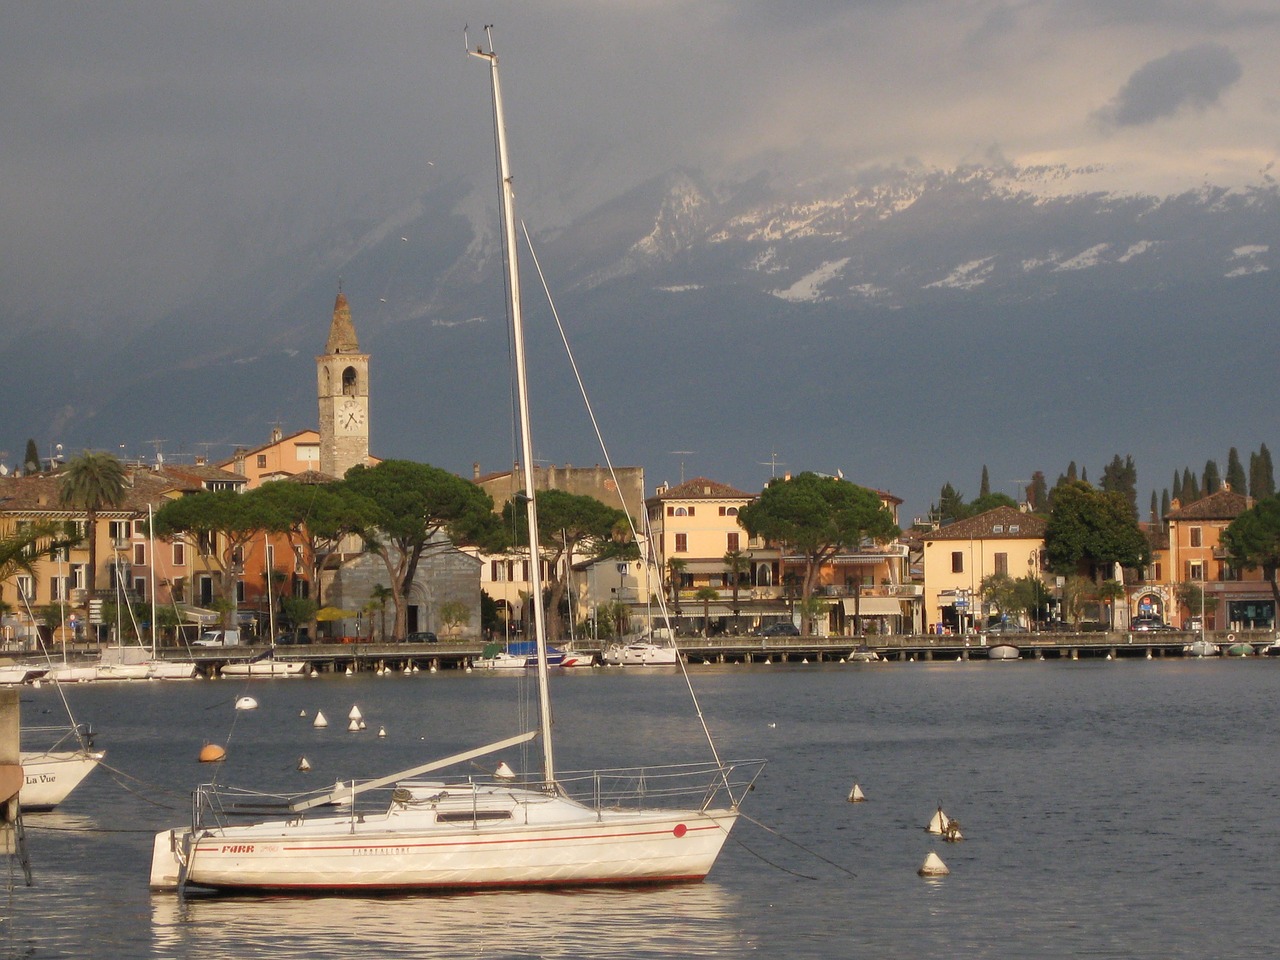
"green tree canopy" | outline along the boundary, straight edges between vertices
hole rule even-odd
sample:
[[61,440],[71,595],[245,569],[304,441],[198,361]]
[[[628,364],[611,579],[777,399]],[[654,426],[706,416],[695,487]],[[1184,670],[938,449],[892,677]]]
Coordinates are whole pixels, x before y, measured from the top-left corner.
[[97,546],[96,528],[98,513],[103,510],[118,508],[124,503],[127,491],[125,469],[118,458],[109,453],[85,451],[69,462],[60,479],[59,492],[63,504],[69,508],[85,511],[88,540],[88,567],[86,573],[86,586],[91,597],[96,588]]
[[1272,496],[1259,501],[1252,507],[1236,517],[1222,534],[1222,541],[1226,547],[1233,565],[1243,569],[1261,569],[1270,587],[1278,609],[1280,609],[1280,586],[1277,582],[1277,571],[1280,567],[1280,497]]
[[[868,540],[883,544],[895,539],[900,532],[890,513],[873,491],[841,479],[805,472],[794,477],[772,480],[757,499],[740,510],[739,523],[752,536],[785,545],[805,558],[805,571],[802,583],[802,601],[811,598],[821,566],[842,550],[853,549]],[[811,618],[806,612],[805,632],[811,632]]]
[[1259,451],[1250,457],[1249,494],[1256,500],[1260,500],[1275,494],[1276,490],[1270,453],[1266,445],[1262,444]]
[[[562,574],[566,558],[595,560],[611,556],[636,557],[638,553],[630,535],[630,527],[626,513],[593,497],[552,489],[537,493],[537,506],[540,548],[549,568],[549,608],[547,624],[550,641],[558,641],[565,631],[560,611],[568,584]],[[503,527],[514,532],[512,546],[528,547],[527,510],[523,498],[518,496],[503,507]]]
[[1122,493],[1098,491],[1082,480],[1062,487],[1055,496],[1054,507],[1046,528],[1045,543],[1050,569],[1063,574],[1075,572],[1085,567],[1094,578],[1100,581],[1112,576],[1114,564],[1134,568],[1146,563],[1150,553],[1148,541],[1138,526],[1127,499]]
[[224,615],[224,626],[230,626],[236,606],[236,584],[243,560],[257,548],[262,531],[283,532],[287,529],[286,521],[262,487],[242,494],[230,490],[204,491],[169,501],[154,514],[152,528],[156,535],[163,538],[185,535],[193,539],[198,550],[210,559],[219,575],[219,594]]
[[1127,455],[1123,461],[1117,453],[1104,470],[1099,486],[1103,491],[1120,493],[1128,500],[1134,517],[1138,516],[1136,487],[1137,479],[1137,471],[1132,456]]
[[498,526],[490,497],[476,485],[438,467],[401,460],[386,460],[372,467],[357,465],[348,471],[337,492],[348,501],[349,517],[368,551],[379,557],[386,568],[396,610],[394,635],[402,639],[407,633],[407,598],[422,557],[429,550],[450,548],[455,543],[483,543],[492,539]]

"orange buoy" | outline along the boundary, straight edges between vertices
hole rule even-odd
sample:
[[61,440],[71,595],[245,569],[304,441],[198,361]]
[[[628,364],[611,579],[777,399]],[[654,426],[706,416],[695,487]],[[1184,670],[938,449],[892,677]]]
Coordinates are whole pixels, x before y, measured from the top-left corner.
[[199,761],[203,763],[224,761],[226,757],[226,751],[224,747],[216,744],[209,743],[204,745],[201,749],[199,755]]

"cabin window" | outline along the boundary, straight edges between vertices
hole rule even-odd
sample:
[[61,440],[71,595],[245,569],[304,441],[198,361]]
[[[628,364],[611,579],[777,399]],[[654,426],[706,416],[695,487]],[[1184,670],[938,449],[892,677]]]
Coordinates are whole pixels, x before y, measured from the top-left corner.
[[963,551],[953,551],[951,555],[951,572],[956,573],[960,573],[964,572]]
[[508,810],[463,810],[459,811],[436,811],[437,822],[446,823],[459,823],[508,820],[512,819],[512,812]]

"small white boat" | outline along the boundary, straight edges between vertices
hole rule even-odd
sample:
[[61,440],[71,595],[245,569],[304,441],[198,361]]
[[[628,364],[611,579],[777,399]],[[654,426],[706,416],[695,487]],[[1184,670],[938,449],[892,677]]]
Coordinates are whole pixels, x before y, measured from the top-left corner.
[[18,663],[0,664],[0,685],[15,685],[25,683],[43,676],[49,668],[45,665]]
[[91,735],[86,727],[81,725],[74,729],[41,727],[27,728],[22,731],[24,737],[30,734],[63,734],[48,750],[20,751],[20,762],[23,768],[24,782],[19,795],[20,804],[24,810],[50,810],[60,804],[97,765],[104,757],[104,752],[92,750]]
[[1219,655],[1219,647],[1215,644],[1202,638],[1184,646],[1184,653],[1196,658],[1215,657]]
[[679,652],[672,640],[657,638],[651,635],[646,635],[630,643],[613,643],[601,654],[605,664],[628,666],[657,666],[678,664]]
[[309,668],[304,661],[282,661],[268,658],[264,660],[229,663],[220,668],[220,674],[225,677],[279,678],[304,676]]

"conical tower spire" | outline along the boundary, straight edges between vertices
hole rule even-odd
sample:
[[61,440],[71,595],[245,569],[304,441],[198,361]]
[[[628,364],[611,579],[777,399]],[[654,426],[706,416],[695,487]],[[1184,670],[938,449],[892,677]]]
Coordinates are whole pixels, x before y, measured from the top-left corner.
[[340,287],[336,297],[331,325],[325,350],[326,354],[356,354],[360,352],[348,302]]

